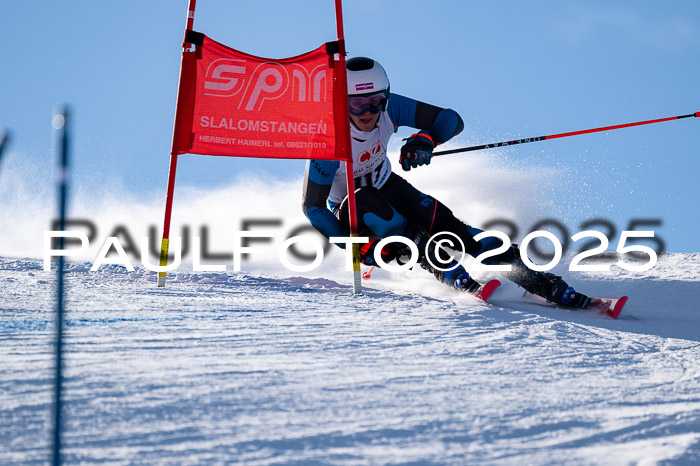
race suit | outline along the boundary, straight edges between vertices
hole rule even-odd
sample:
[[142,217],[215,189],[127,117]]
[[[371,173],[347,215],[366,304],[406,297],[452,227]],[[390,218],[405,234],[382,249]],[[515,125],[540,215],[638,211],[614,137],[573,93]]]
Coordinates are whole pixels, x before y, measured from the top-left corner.
[[[461,118],[455,111],[434,106],[392,93],[389,98],[386,111],[382,112],[374,129],[368,132],[361,131],[351,124],[351,138],[359,235],[382,238],[394,235],[405,235],[412,227],[430,235],[440,232],[452,232],[462,240],[465,252],[474,255],[498,245],[487,245],[474,241],[473,236],[482,231],[466,225],[455,217],[445,205],[430,196],[419,191],[392,171],[387,152],[389,139],[402,126],[412,127],[430,135],[436,145],[444,143],[461,132],[464,126]],[[303,207],[305,214],[313,226],[326,237],[336,236],[343,237],[349,236],[345,164],[338,161],[309,160],[306,167],[303,192]]]

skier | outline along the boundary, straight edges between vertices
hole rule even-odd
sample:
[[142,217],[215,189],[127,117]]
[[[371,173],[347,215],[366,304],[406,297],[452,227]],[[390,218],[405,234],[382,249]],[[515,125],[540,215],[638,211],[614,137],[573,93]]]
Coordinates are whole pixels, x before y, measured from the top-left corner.
[[[353,165],[356,194],[356,205],[359,233],[371,239],[360,248],[361,262],[366,265],[375,265],[374,252],[379,239],[395,235],[405,237],[415,242],[419,251],[418,263],[441,281],[461,290],[472,291],[479,286],[462,266],[444,255],[436,245],[439,235],[428,241],[433,234],[444,232],[455,234],[463,244],[455,246],[473,257],[500,246],[500,241],[492,237],[475,242],[474,236],[483,231],[467,225],[455,217],[450,209],[436,199],[419,191],[392,170],[387,154],[388,141],[401,125],[419,130],[407,139],[400,151],[399,163],[404,171],[430,164],[434,147],[449,140],[461,132],[464,126],[461,117],[452,109],[445,109],[390,92],[390,84],[386,72],[377,61],[364,57],[355,57],[347,60],[347,72]],[[303,209],[311,224],[325,236],[349,236],[349,222],[345,165],[337,161],[309,160],[306,167],[303,192]],[[491,264],[512,264],[512,270],[504,275],[530,292],[558,304],[582,306],[587,297],[575,291],[560,277],[549,273],[535,272],[523,265],[517,246],[512,246],[508,251],[483,262]],[[398,261],[409,252],[408,247],[401,243],[391,243],[379,252],[385,262]]]

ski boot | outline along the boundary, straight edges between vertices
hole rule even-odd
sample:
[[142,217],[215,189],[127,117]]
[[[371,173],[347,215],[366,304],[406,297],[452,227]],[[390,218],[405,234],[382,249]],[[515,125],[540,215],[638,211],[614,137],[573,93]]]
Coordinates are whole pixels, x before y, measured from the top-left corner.
[[584,306],[588,297],[575,291],[575,289],[567,284],[562,277],[551,273],[537,272],[529,271],[530,276],[525,284],[517,283],[522,286],[529,292],[544,298],[550,302],[568,307],[580,308]]
[[463,291],[474,292],[479,289],[480,284],[471,278],[468,272],[455,260],[448,257],[447,253],[436,249],[435,242],[428,243],[428,239],[426,235],[418,233],[414,239],[418,247],[419,254],[418,264],[424,269],[432,273],[436,279],[459,290]]
[[570,289],[573,290],[562,278],[551,273],[535,272],[535,276],[533,282],[534,293],[545,298],[549,301],[555,303],[563,303],[561,298],[568,299],[568,294],[565,298],[565,292]]
[[511,272],[504,273],[506,277],[523,288],[528,292],[539,296],[552,303],[568,307],[580,308],[585,306],[588,297],[578,292],[564,281],[562,277],[551,273],[533,271],[526,266],[520,258],[520,252],[517,245],[513,245],[508,252],[499,257],[497,263],[503,264],[507,263],[511,264],[513,268]]
[[436,279],[457,289],[463,291],[475,292],[479,288],[480,284],[471,278],[468,272],[460,265],[455,261],[453,261],[444,268],[450,269],[452,270],[440,270],[430,265],[426,259],[419,261],[421,267],[433,273]]
[[581,293],[576,292],[573,287],[567,287],[564,291],[560,299],[560,304],[569,307],[584,308],[588,300],[588,296]]

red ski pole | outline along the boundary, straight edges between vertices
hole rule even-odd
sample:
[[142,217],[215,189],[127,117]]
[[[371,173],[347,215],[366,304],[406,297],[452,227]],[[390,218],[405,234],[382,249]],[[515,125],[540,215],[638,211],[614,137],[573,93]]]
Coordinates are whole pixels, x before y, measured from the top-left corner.
[[612,130],[629,127],[656,123],[693,117],[700,117],[700,112],[695,113],[658,119],[637,122],[603,127],[557,134],[527,138],[486,144],[462,148],[436,152],[433,153],[433,156],[438,156],[462,152],[475,151],[500,147],[552,139]]

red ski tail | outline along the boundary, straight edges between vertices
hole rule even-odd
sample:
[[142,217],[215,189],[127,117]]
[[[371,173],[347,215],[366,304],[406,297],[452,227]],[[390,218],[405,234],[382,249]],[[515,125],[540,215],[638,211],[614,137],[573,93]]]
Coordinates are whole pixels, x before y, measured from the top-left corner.
[[596,310],[603,314],[617,320],[628,299],[627,295],[617,299],[607,298],[590,297],[583,309],[592,310]]
[[628,299],[627,295],[612,301],[610,308],[606,312],[606,314],[614,319],[618,319],[619,316]]
[[502,283],[498,280],[491,280],[480,287],[475,294],[479,298],[486,302],[492,294]]

